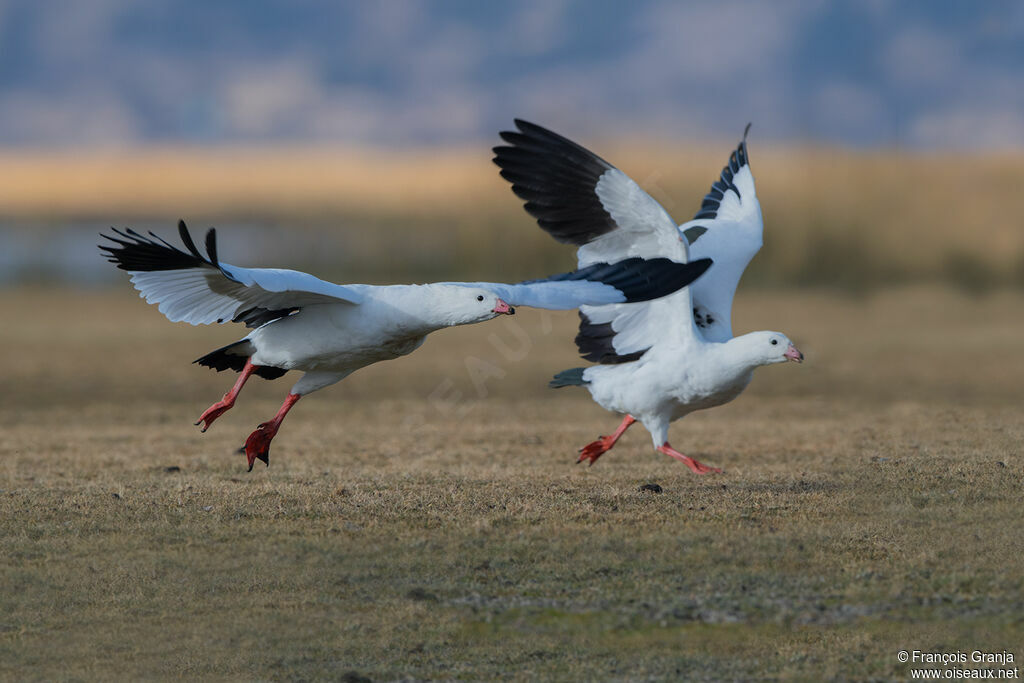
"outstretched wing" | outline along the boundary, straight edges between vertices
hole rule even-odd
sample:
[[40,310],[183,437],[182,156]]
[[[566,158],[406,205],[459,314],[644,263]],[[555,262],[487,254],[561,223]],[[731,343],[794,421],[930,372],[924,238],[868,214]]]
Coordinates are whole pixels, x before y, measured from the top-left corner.
[[279,269],[247,269],[220,262],[217,257],[215,229],[210,228],[205,239],[207,255],[203,256],[195,245],[184,222],[179,220],[179,233],[187,251],[180,250],[154,234],[146,237],[130,229],[123,231],[112,228],[114,235],[100,234],[115,245],[98,245],[110,261],[131,274],[131,281],[146,301],[158,304],[159,311],[172,321],[183,321],[194,325],[240,321],[251,328],[290,314],[308,305],[323,303],[361,303],[361,296],[353,289],[324,281],[303,272]]
[[713,184],[694,219],[678,228],[688,240],[692,257],[714,258],[715,267],[691,287],[695,320],[703,336],[710,341],[726,341],[732,337],[731,320],[731,307],[736,289],[746,267],[762,246],[763,222],[752,173],[750,169],[746,141],[750,126],[748,123],[741,142],[731,155],[719,178]]
[[665,258],[643,259],[634,257],[612,264],[598,263],[570,272],[515,284],[491,283],[445,283],[489,289],[512,306],[525,306],[553,310],[569,310],[585,305],[595,305],[649,301],[672,293],[689,284],[703,273],[712,263],[707,259],[686,263],[679,263]]
[[[661,206],[624,173],[585,148],[541,126],[517,119],[517,130],[500,133],[507,146],[494,147],[495,161],[516,195],[526,200],[525,209],[538,220],[539,226],[560,241],[579,246],[577,254],[580,268],[599,262],[613,262],[627,257],[664,258],[681,263],[689,261],[687,245],[673,220]],[[581,326],[575,342],[584,358],[604,364],[634,361],[658,343],[686,344],[696,338],[689,287],[653,302],[631,305],[581,306]]]
[[504,131],[499,134],[508,145],[494,147],[494,163],[501,168],[501,175],[512,184],[512,191],[525,201],[524,209],[537,219],[539,226],[560,242],[578,245],[578,266],[583,267],[601,262],[608,263],[631,257],[653,258],[661,257],[680,262],[688,261],[686,244],[680,241],[675,223],[665,210],[627,175],[585,148],[540,126],[516,118],[517,131]]

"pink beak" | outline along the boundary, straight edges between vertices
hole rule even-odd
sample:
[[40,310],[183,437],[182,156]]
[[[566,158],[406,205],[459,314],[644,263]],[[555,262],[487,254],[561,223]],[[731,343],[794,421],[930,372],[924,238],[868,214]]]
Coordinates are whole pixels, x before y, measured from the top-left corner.
[[804,356],[791,342],[787,349],[784,353],[784,357],[795,362],[800,363],[804,360]]
[[515,315],[515,309],[505,302],[499,298],[495,306],[491,311],[497,314]]

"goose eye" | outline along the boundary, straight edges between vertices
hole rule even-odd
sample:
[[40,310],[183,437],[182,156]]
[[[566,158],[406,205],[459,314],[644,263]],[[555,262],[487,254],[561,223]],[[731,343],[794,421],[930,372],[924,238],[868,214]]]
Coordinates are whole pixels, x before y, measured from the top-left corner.
[[776,339],[771,339],[770,342],[772,345],[776,345],[778,344],[778,340]]
[[479,295],[476,297],[477,301],[483,301],[484,299],[483,295]]

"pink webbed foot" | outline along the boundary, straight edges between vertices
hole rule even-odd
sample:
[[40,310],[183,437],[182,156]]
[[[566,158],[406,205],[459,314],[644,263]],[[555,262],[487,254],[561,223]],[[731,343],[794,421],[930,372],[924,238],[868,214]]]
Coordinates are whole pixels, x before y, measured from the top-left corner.
[[272,421],[262,423],[250,434],[245,443],[244,449],[247,457],[248,471],[252,470],[255,460],[260,460],[269,466],[269,450],[272,439],[276,436],[279,426]]
[[252,470],[255,460],[259,459],[269,466],[269,449],[272,440],[276,435],[284,418],[293,405],[302,395],[290,393],[273,419],[260,424],[247,438],[244,449],[247,458],[248,472]]
[[249,378],[256,370],[256,366],[252,364],[251,358],[247,358],[245,363],[235,384],[229,392],[219,401],[208,408],[195,423],[196,426],[204,422],[201,432],[205,432],[213,423],[218,418],[233,406],[238,395],[244,385]]
[[576,464],[588,459],[591,466],[599,457],[612,448],[622,435],[636,420],[632,416],[627,414],[615,432],[609,436],[602,436],[597,440],[588,444],[579,450],[580,454]]
[[722,469],[708,466],[675,450],[667,442],[657,449],[657,450],[678,460],[689,467],[695,474],[721,473]]
[[580,454],[577,460],[577,465],[585,460],[589,460],[591,467],[598,458],[612,448],[615,442],[612,437],[606,436],[601,436],[598,440],[594,441],[579,449]]
[[206,409],[195,423],[195,425],[203,424],[201,432],[207,431],[214,421],[226,412],[233,407],[233,401],[229,402],[225,398]]
[[722,473],[722,469],[715,467],[708,466],[692,458],[686,458],[685,462],[696,474]]

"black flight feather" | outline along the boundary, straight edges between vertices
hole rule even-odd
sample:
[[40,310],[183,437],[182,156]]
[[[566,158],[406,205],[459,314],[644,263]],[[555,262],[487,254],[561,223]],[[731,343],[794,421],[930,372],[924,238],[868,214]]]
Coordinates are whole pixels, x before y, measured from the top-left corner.
[[210,227],[206,235],[205,244],[209,260],[213,265],[219,268],[219,262],[217,257],[216,234],[215,228]]
[[615,333],[610,322],[597,324],[591,322],[581,310],[579,331],[574,340],[580,354],[584,359],[601,364],[618,364],[636,361],[646,353],[649,348],[627,354],[619,354],[615,349],[613,343]]
[[742,199],[740,191],[733,182],[734,175],[739,172],[742,167],[749,164],[746,141],[751,125],[749,122],[744,131],[743,137],[737,148],[731,153],[728,161],[721,173],[719,179],[712,184],[711,190],[704,198],[700,209],[693,219],[713,219],[717,217],[718,210],[725,193],[730,190],[734,191],[738,197]]
[[97,245],[106,254],[108,260],[122,270],[133,272],[145,272],[208,267],[215,269],[230,280],[238,281],[220,266],[217,256],[216,233],[215,228],[210,228],[205,236],[206,258],[197,248],[184,221],[179,221],[178,226],[179,234],[187,252],[173,246],[163,239],[151,232],[149,237],[144,236],[129,228],[122,230],[111,228],[116,237],[101,233],[101,237],[115,243],[119,246]]
[[[600,281],[615,286],[626,294],[628,303],[652,299],[669,294],[693,282],[711,266],[712,259],[701,259],[685,264],[676,263],[668,259],[645,259],[634,258],[615,264],[597,264],[576,272],[581,273],[594,269],[585,279]],[[613,342],[616,333],[611,323],[594,323],[581,310],[579,331],[574,341],[583,359],[602,364],[617,364],[637,361],[649,349],[623,354],[617,353]],[[611,277],[607,277],[607,272],[625,264],[629,267],[622,268]]]
[[501,168],[501,176],[511,183],[513,192],[525,202],[524,207],[528,213],[536,218],[539,226],[560,242],[583,246],[599,236],[615,230],[618,226],[602,205],[595,191],[596,185],[603,174],[614,168],[611,164],[579,145],[547,129],[520,119],[514,119],[519,131],[502,131],[499,136],[509,145],[494,147],[494,163]]
[[[187,252],[175,247],[159,236],[152,232],[146,237],[129,228],[122,230],[111,228],[115,236],[101,233],[101,237],[112,242],[117,246],[98,245],[112,263],[120,269],[132,272],[145,272],[207,268],[216,270],[230,280],[237,282],[220,264],[217,251],[216,230],[211,227],[205,235],[206,257],[199,251],[184,221],[178,221],[178,231]],[[299,308],[272,309],[253,307],[237,313],[231,321],[243,323],[251,329],[296,312]]]
[[679,263],[666,258],[645,259],[638,257],[633,257],[614,263],[599,263],[571,272],[554,275],[543,279],[526,281],[519,284],[530,284],[542,282],[573,281],[583,280],[605,284],[618,289],[625,297],[624,303],[631,303],[655,299],[672,293],[694,281],[708,269],[712,263],[711,259],[700,259],[687,263]]

